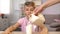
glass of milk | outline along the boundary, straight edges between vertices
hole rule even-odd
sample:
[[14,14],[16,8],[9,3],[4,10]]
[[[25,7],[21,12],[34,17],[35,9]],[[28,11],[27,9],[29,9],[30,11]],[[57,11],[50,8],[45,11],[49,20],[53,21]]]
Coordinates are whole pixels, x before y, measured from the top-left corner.
[[26,27],[26,34],[32,34],[32,24],[30,22]]

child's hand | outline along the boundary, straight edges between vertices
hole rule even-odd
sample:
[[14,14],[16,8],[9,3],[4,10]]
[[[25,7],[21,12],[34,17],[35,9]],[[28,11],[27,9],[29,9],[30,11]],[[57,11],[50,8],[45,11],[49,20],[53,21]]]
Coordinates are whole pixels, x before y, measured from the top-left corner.
[[7,31],[6,33],[5,31],[1,34],[9,34],[11,33]]

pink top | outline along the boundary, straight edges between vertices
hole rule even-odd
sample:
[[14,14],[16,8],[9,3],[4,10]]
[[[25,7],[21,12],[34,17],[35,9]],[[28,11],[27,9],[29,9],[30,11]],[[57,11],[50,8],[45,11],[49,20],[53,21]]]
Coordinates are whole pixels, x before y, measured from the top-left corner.
[[[18,23],[21,24],[21,30],[24,32],[26,32],[26,26],[28,23],[29,22],[27,18],[25,17],[20,19],[19,18]],[[33,32],[37,32],[38,31],[38,27],[35,25],[33,25]]]

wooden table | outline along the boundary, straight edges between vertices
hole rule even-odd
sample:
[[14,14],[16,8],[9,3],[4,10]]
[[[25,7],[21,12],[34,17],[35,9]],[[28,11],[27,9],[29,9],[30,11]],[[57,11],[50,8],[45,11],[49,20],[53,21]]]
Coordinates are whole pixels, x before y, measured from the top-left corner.
[[[25,32],[14,31],[14,32],[11,33],[13,34],[25,34]],[[60,32],[49,32],[49,34],[60,34]],[[0,31],[0,34],[2,34],[3,31]],[[40,34],[37,32],[33,33],[36,34]]]

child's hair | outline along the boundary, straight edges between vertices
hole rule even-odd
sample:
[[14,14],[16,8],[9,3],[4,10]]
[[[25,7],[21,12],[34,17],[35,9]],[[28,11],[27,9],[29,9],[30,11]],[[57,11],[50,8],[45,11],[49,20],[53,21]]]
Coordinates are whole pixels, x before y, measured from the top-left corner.
[[29,2],[25,2],[24,6],[31,6],[35,8],[35,3],[31,1]]

